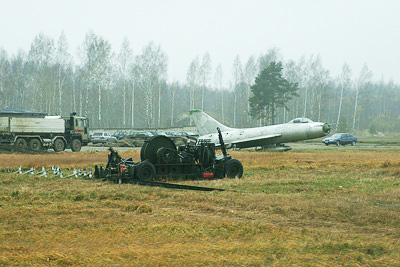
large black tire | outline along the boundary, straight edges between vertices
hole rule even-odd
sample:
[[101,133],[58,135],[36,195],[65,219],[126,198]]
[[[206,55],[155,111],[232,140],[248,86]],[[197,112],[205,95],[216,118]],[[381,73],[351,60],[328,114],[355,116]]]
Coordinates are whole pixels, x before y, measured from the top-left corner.
[[33,139],[31,139],[29,143],[29,148],[32,150],[36,151],[40,151],[42,149],[42,145],[39,139],[35,138]]
[[27,147],[27,141],[23,138],[18,138],[15,143],[14,146],[19,149],[26,149]]
[[71,150],[74,152],[79,152],[81,150],[82,144],[80,140],[78,139],[73,139],[71,143]]
[[171,139],[166,136],[160,135],[159,135],[151,137],[142,147],[141,152],[141,161],[145,161],[146,160],[153,164],[157,164],[158,157],[157,154],[158,149],[162,148],[162,147],[176,151],[176,147],[174,143]]
[[60,152],[65,150],[65,142],[60,138],[59,138],[54,141],[53,148],[55,152]]
[[146,181],[150,181],[154,178],[156,170],[153,164],[147,161],[142,161],[138,166],[136,170],[136,178],[139,180]]
[[243,174],[243,166],[240,161],[239,161],[235,159],[229,159],[225,164],[224,171],[225,169],[225,176],[229,178],[237,178],[235,177],[241,178]]

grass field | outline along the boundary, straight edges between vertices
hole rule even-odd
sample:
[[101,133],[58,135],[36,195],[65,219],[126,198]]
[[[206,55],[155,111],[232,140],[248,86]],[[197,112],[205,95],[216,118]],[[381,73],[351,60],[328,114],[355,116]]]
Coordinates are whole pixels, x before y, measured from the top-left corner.
[[[223,266],[400,266],[400,149],[376,150],[339,149],[293,150],[285,153],[257,152],[231,152],[232,156],[243,162],[245,172],[242,179],[228,179],[208,181],[186,181],[181,183],[202,186],[224,188],[226,192],[203,192],[178,190],[130,185],[118,185],[95,180],[48,178],[11,174],[0,172],[0,265],[11,266],[29,265],[46,266],[94,265],[107,266],[113,265],[182,266],[200,265]],[[0,169],[21,165],[25,167],[58,165],[64,168],[87,167],[106,162],[106,153],[62,153],[55,155],[20,155],[14,154],[0,155]],[[137,160],[139,156],[138,152],[124,152],[123,157],[133,156]]]

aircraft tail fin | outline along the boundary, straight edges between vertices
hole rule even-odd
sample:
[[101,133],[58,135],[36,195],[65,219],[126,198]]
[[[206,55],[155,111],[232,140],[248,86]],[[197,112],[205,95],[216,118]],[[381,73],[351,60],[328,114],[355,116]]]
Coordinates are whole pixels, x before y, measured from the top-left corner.
[[193,121],[200,135],[204,135],[217,132],[217,127],[219,127],[222,132],[232,130],[232,128],[230,128],[224,125],[213,118],[204,112],[200,110],[191,110],[190,112],[189,110],[190,117]]

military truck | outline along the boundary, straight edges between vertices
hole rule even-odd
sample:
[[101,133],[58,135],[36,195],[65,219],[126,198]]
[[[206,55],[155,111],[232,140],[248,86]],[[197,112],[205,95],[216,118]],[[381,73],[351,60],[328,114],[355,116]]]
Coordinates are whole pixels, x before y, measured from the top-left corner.
[[69,117],[53,116],[48,116],[45,113],[20,111],[0,110],[0,144],[6,144],[13,145],[19,149],[28,149],[36,151],[46,150],[52,147],[56,153],[70,148],[74,153],[80,151],[82,146],[86,146],[89,141],[88,119],[82,116],[78,116],[75,112],[71,113]]

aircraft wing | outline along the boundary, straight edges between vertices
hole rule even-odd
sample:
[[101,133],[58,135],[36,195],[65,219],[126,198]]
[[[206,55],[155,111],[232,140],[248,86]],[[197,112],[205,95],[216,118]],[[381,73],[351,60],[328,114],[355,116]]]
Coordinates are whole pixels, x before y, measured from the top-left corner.
[[249,138],[231,141],[229,144],[232,146],[234,145],[239,148],[253,147],[260,146],[270,143],[270,139],[281,136],[282,134],[280,133],[276,133],[278,134],[273,134],[260,136]]

